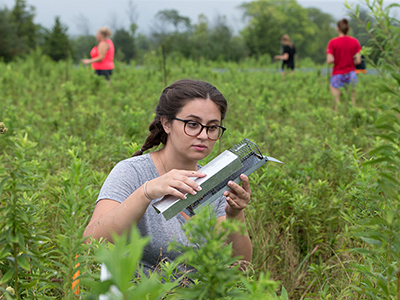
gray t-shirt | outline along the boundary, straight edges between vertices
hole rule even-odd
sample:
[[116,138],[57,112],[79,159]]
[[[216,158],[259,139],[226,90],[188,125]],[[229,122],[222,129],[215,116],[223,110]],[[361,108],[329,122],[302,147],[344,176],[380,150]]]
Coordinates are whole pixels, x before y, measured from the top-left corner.
[[[167,221],[162,214],[158,214],[150,204],[141,220],[138,222],[137,227],[143,237],[150,236],[151,240],[144,250],[142,262],[145,272],[149,270],[154,270],[161,261],[168,260],[172,261],[179,255],[176,252],[168,251],[168,244],[175,239],[180,243],[187,245],[188,241],[181,227],[187,221],[179,214]],[[147,181],[160,176],[149,153],[143,155],[134,157],[121,161],[115,166],[106,179],[101,189],[96,203],[102,199],[109,199],[117,201],[121,203],[130,196],[133,192]],[[217,218],[225,215],[225,206],[226,202],[225,197],[222,196],[212,203]],[[153,203],[160,199],[154,199]]]

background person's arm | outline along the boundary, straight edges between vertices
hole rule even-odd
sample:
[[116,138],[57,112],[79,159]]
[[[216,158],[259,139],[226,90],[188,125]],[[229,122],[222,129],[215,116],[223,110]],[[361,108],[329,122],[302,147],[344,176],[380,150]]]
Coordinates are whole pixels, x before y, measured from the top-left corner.
[[284,55],[276,55],[274,58],[277,60],[281,60],[285,61],[289,59],[289,54],[287,53],[282,54]]
[[362,60],[361,54],[359,51],[354,57],[354,64],[357,65],[361,64]]
[[109,48],[109,46],[107,42],[103,41],[99,43],[98,47],[98,51],[99,55],[96,57],[89,59],[81,59],[82,63],[87,64],[85,65],[90,64],[95,62],[99,62],[103,60],[104,59]]
[[326,62],[329,64],[333,64],[334,62],[334,56],[332,54],[328,53],[327,56]]

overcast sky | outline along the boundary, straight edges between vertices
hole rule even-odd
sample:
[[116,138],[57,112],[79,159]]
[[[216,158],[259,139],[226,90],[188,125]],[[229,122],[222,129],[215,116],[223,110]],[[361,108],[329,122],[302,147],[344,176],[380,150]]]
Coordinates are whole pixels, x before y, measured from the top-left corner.
[[[53,27],[55,16],[60,16],[62,23],[68,26],[68,33],[71,35],[82,34],[81,30],[78,25],[80,20],[86,19],[93,36],[99,27],[116,25],[119,27],[129,28],[129,23],[128,10],[129,12],[128,0],[27,0],[27,4],[35,7],[36,11],[35,23],[38,23],[47,28]],[[242,0],[163,0],[134,0],[132,2],[136,9],[137,17],[138,31],[144,34],[149,33],[152,25],[155,21],[154,16],[158,11],[166,9],[176,9],[180,15],[189,17],[193,23],[197,23],[197,18],[200,13],[206,15],[211,22],[218,15],[222,15],[226,16],[228,23],[237,33],[244,25],[242,18],[242,12],[238,7],[240,4],[252,1]],[[339,19],[346,16],[346,10],[344,7],[344,1],[336,0],[298,0],[298,3],[304,7],[316,7],[325,12],[331,14],[334,18]],[[14,6],[15,0],[0,0],[0,8],[6,7],[11,8]],[[356,1],[349,0],[350,3],[355,3]]]

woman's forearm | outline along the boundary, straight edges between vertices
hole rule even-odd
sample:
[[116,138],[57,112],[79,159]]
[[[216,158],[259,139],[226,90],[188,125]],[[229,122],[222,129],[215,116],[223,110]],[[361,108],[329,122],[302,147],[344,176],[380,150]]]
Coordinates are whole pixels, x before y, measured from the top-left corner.
[[[244,234],[238,233],[231,234],[228,238],[227,243],[232,243],[233,255],[235,256],[239,256],[243,257],[243,259],[250,262],[252,258],[252,246],[250,238],[248,235],[247,230],[246,230]],[[243,209],[234,219],[238,220],[243,223],[245,223],[245,219]]]
[[89,64],[90,62],[90,64],[93,63],[102,61],[104,58],[104,56],[100,56],[100,55],[98,56],[91,59],[90,60]]
[[126,230],[130,230],[133,225],[138,223],[143,216],[150,203],[144,194],[142,186],[129,196],[126,200],[121,203],[115,203],[115,201],[109,200],[101,200],[97,205],[91,221],[86,228],[84,235],[86,237],[91,237],[97,240],[104,238],[111,242],[112,240],[112,233],[121,234]]

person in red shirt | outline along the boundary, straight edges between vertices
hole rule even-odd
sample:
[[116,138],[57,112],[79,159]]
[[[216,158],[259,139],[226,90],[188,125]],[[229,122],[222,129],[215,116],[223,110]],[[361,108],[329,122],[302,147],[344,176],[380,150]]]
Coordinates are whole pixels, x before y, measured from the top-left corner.
[[100,76],[104,76],[109,84],[110,77],[114,68],[114,51],[115,53],[114,45],[110,38],[112,34],[110,29],[107,27],[103,27],[97,30],[96,38],[99,43],[92,49],[90,53],[91,59],[81,59],[82,63],[86,64],[91,64],[96,74]]
[[355,105],[355,96],[354,85],[358,82],[355,70],[355,65],[361,64],[361,53],[360,55],[361,47],[359,41],[355,38],[351,37],[347,35],[349,28],[347,19],[343,19],[338,22],[337,27],[338,37],[331,39],[328,44],[326,52],[327,54],[327,64],[334,64],[330,84],[331,92],[335,99],[335,111],[340,99],[340,88],[345,86],[346,87],[350,85],[352,89],[352,104]]

